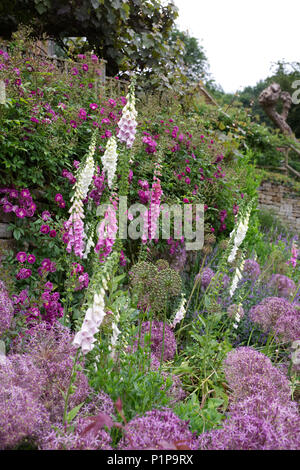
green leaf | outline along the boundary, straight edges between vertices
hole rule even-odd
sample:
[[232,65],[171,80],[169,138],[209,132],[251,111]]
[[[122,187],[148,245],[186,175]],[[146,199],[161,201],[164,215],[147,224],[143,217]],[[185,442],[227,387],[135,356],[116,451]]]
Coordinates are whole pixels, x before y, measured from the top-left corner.
[[14,229],[13,231],[13,235],[16,240],[19,240],[21,236],[21,233],[19,229]]
[[79,411],[82,406],[83,406],[84,402],[82,402],[67,413],[67,422],[70,423],[75,417]]

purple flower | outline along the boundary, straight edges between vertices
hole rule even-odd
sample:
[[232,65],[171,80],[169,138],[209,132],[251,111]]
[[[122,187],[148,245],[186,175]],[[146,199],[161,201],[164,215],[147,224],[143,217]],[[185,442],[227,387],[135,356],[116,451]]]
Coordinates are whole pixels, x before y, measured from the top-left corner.
[[46,259],[43,260],[41,264],[41,266],[42,270],[46,271],[50,271],[51,260],[46,258]]
[[89,69],[88,65],[87,64],[83,64],[82,66],[82,70],[84,71],[88,71]]
[[87,114],[87,112],[82,108],[80,108],[78,115],[79,119],[86,120]]
[[118,445],[118,449],[123,450],[134,450],[159,449],[166,448],[166,443],[170,445],[170,449],[174,448],[175,443],[178,442],[193,450],[197,450],[199,446],[198,440],[196,433],[192,433],[189,429],[189,422],[182,420],[175,415],[171,409],[164,408],[160,410],[153,410],[149,411],[143,416],[132,419],[126,426],[126,434],[121,440]]
[[27,268],[21,268],[17,274],[16,275],[16,279],[18,280],[25,279],[31,276],[32,272],[31,269]]
[[50,217],[51,219],[51,215],[49,211],[43,211],[42,216],[41,216],[44,222],[45,221],[47,221]]
[[27,213],[26,209],[19,207],[17,207],[15,213],[18,218],[22,218],[26,217]]
[[32,254],[28,254],[27,259],[28,263],[33,264],[36,260],[35,256]]
[[287,342],[293,341],[299,339],[300,335],[300,319],[298,310],[289,302],[286,299],[278,297],[268,297],[250,310],[250,319],[259,324],[263,331],[267,333],[272,332],[275,336],[277,338]]
[[57,234],[56,229],[55,231],[54,229],[50,231],[49,234],[50,237],[55,238]]
[[0,279],[0,336],[7,330],[9,329],[13,316],[14,312],[13,305],[8,293],[8,292],[4,283]]
[[251,347],[240,347],[228,353],[224,362],[224,368],[226,379],[233,392],[233,400],[238,401],[256,394],[264,394],[268,400],[276,399],[284,403],[290,399],[290,389],[289,382],[285,375],[272,365],[271,361],[268,357]]
[[63,197],[62,194],[58,193],[54,196],[56,197],[54,198],[56,202],[61,202],[63,201]]
[[260,276],[261,272],[259,264],[254,260],[248,259],[245,261],[244,268],[244,272],[247,276],[250,279],[254,281],[255,280]]
[[20,193],[21,197],[26,198],[31,198],[30,191],[27,189],[22,189]]
[[280,274],[273,274],[268,284],[268,285],[272,290],[276,292],[278,296],[287,298],[291,295],[292,295],[296,288],[296,285],[294,281],[288,277],[284,275]]
[[73,128],[77,128],[77,124],[76,121],[72,120],[70,122],[70,126]]
[[[151,350],[154,355],[160,360],[161,359],[163,344],[163,332],[164,326],[163,322],[156,321],[152,321],[151,332]],[[166,323],[165,328],[164,345],[164,349],[163,360],[166,361],[170,360],[174,357],[176,350],[176,342],[174,334],[171,328]],[[145,344],[144,343],[144,336],[150,332],[150,321],[142,323],[141,332],[141,345]],[[139,343],[136,341],[135,346]]]
[[207,288],[211,282],[215,274],[213,270],[210,268],[208,267],[204,269],[200,275],[199,273],[196,277],[196,280],[200,280],[201,282],[201,287],[205,289],[207,289]]
[[44,234],[48,234],[50,230],[50,227],[48,225],[44,224],[40,227],[40,232]]
[[27,258],[27,254],[24,252],[18,252],[17,256],[16,254],[16,258],[20,263],[24,263],[25,262]]
[[53,288],[53,284],[49,281],[47,281],[44,285],[44,289],[48,291],[51,291]]

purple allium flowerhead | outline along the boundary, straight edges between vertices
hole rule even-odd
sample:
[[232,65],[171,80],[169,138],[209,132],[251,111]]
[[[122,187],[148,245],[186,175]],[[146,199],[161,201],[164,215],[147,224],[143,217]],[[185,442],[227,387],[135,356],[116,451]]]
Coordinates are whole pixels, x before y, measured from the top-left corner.
[[[63,416],[64,406],[64,400],[62,392],[66,393],[69,386],[76,348],[72,345],[73,337],[69,329],[57,322],[52,326],[44,322],[42,322],[27,331],[27,332],[22,338],[18,337],[13,346],[12,351],[16,353],[30,355],[33,363],[42,373],[46,372],[46,378],[40,399],[45,407],[50,412],[50,420],[54,423],[61,422]],[[84,401],[88,396],[91,390],[88,384],[88,379],[81,371],[77,371],[76,379],[74,384],[75,392],[70,397],[68,410],[70,410]]]
[[200,280],[201,284],[201,288],[202,286],[205,290],[208,287],[211,282],[211,281],[215,274],[213,270],[210,268],[208,267],[204,269],[200,275],[199,273],[196,277],[196,280]]
[[300,316],[296,307],[283,297],[268,297],[250,310],[250,319],[255,322],[258,323],[264,332],[272,332],[280,339],[287,342],[299,339],[300,335]]
[[274,290],[275,294],[276,292],[279,297],[285,297],[287,298],[291,296],[295,290],[296,289],[296,285],[294,281],[288,277],[284,275],[280,274],[273,274],[268,284],[269,287]]
[[296,403],[289,401],[285,403],[280,402],[276,398],[272,399],[266,398],[265,394],[258,394],[233,404],[229,410],[230,414],[229,418],[225,421],[222,428],[213,430],[205,433],[199,436],[200,446],[201,450],[300,450],[300,420]]
[[35,439],[39,437],[45,430],[50,429],[49,414],[40,401],[33,397],[33,395],[19,386],[12,385],[8,387],[0,387],[0,449],[12,449],[26,438]]
[[263,354],[250,347],[240,347],[229,352],[224,362],[224,368],[226,379],[233,392],[232,398],[234,402],[256,394],[264,394],[267,400],[275,399],[285,403],[290,400],[291,392],[289,382],[285,375],[273,366],[269,358]]
[[17,261],[21,263],[24,263],[26,261],[27,257],[27,256],[26,252],[18,252],[16,256]]
[[[151,332],[151,351],[157,358],[159,360],[161,359],[163,339],[163,335],[164,323],[157,321],[152,321]],[[166,361],[171,360],[174,356],[176,352],[176,343],[175,336],[171,328],[166,323],[165,327],[164,346],[164,351],[163,360]],[[141,346],[145,345],[144,344],[144,335],[150,333],[150,321],[142,323],[141,332]],[[135,346],[139,343],[136,341]]]
[[80,416],[76,416],[75,420],[72,423],[72,429],[74,426],[74,430],[70,429],[66,430],[64,426],[60,423],[56,424],[56,429],[44,434],[38,443],[41,450],[112,450],[111,443],[111,437],[109,433],[103,429],[99,429],[96,433],[92,430],[85,431],[91,423],[92,424],[94,417],[82,417],[80,413]]
[[189,429],[188,421],[184,421],[175,415],[171,409],[164,408],[160,410],[153,410],[149,411],[143,416],[133,418],[126,426],[125,435],[120,441],[118,445],[118,450],[141,450],[152,449],[154,450],[161,449],[164,442],[172,444],[175,442],[181,442],[193,450],[197,450],[199,446],[198,440],[196,433],[192,433]]
[[13,304],[9,296],[8,292],[4,283],[0,279],[0,336],[7,330],[9,329],[13,317],[14,311]]
[[247,259],[246,261],[245,259],[244,269],[244,273],[247,277],[253,281],[257,279],[260,275],[261,273],[260,266],[256,261],[251,259]]

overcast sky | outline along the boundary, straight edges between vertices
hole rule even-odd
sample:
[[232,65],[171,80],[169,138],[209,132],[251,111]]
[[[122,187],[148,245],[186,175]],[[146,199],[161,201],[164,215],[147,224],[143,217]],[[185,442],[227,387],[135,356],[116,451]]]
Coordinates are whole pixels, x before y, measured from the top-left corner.
[[225,92],[234,92],[243,88],[248,85],[255,85],[259,80],[268,77],[272,63],[284,59],[289,62],[300,62],[300,0],[253,0],[249,1],[241,0],[173,0],[179,10],[179,17],[176,22],[180,30],[189,31],[190,35],[199,39],[199,43],[203,46],[210,64],[210,72],[217,83],[221,85]]

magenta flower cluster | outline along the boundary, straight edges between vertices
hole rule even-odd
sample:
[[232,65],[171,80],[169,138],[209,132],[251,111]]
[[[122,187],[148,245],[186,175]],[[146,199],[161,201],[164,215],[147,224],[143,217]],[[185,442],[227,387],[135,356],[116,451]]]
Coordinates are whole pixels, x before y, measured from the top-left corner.
[[94,185],[93,189],[89,192],[88,197],[93,200],[97,207],[100,203],[103,192],[105,188],[105,172],[103,169],[100,173],[100,168],[101,167],[97,166],[97,172],[93,177],[93,185]]
[[73,269],[72,267],[71,276],[75,279],[76,283],[75,287],[75,291],[78,291],[88,287],[89,283],[89,276],[87,272],[84,272],[84,267],[78,263],[74,262],[76,263],[72,263]]
[[26,217],[32,217],[36,210],[36,205],[33,201],[32,197],[28,189],[24,189],[17,191],[16,189],[2,188],[0,191],[5,196],[0,199],[0,205],[2,205],[3,212],[8,213],[14,213],[17,217],[22,219]]

